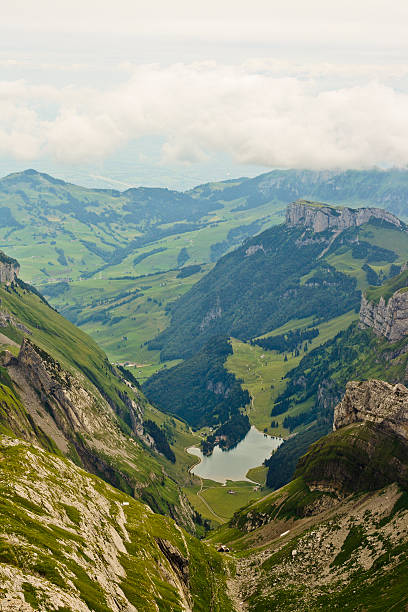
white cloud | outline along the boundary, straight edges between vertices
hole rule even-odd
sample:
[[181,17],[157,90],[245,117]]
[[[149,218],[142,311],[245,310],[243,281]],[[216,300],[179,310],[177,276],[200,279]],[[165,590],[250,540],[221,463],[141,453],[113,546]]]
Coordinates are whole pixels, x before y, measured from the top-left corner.
[[[382,65],[371,67],[371,72],[362,66],[354,68],[361,84],[330,88],[315,80],[322,72],[336,78],[349,76],[345,65],[331,66],[320,63],[308,68],[297,65],[290,70],[268,60],[256,60],[241,66],[221,65],[211,62],[163,67],[156,65],[133,66],[127,81],[110,89],[101,90],[71,86],[59,89],[48,85],[31,85],[21,81],[0,83],[0,154],[23,159],[38,159],[44,152],[61,161],[81,163],[107,156],[128,142],[147,136],[159,136],[164,139],[163,160],[196,163],[217,152],[226,152],[239,162],[274,167],[327,168],[368,167],[377,164],[408,165],[408,95],[397,90],[392,84],[378,81],[383,72],[390,74]],[[394,76],[406,75],[406,66],[396,66]],[[375,79],[360,78],[367,74]]]

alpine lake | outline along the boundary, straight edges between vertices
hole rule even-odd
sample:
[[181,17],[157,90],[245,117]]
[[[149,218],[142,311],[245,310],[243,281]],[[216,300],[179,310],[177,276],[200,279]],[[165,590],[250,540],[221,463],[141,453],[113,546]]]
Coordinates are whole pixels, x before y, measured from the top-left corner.
[[249,469],[260,466],[280,445],[284,441],[280,438],[271,436],[262,433],[252,426],[246,437],[242,440],[233,448],[229,450],[222,450],[218,445],[214,448],[213,453],[209,456],[205,456],[199,448],[194,446],[187,449],[187,452],[200,458],[201,461],[191,469],[191,473],[204,479],[208,479],[225,484],[227,480],[234,481],[249,481],[246,475]]

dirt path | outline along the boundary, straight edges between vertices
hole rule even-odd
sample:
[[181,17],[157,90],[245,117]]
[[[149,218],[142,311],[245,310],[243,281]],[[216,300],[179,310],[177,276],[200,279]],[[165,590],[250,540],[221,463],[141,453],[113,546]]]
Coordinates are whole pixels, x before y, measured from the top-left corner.
[[0,344],[4,344],[10,346],[18,346],[20,345],[5,335],[1,333],[0,334]]
[[216,519],[222,523],[224,523],[228,520],[224,517],[222,517],[215,513],[215,512],[201,494],[203,491],[203,482],[200,476],[200,480],[201,484],[200,491],[197,492],[197,496],[204,504],[210,512]]
[[[218,515],[211,507],[201,494],[204,486],[201,476],[193,475],[200,480],[200,490],[196,494],[200,500],[206,507],[209,511],[216,519],[216,520],[222,522],[220,523],[225,523],[227,519]],[[191,466],[188,470],[189,473],[192,474],[192,469],[198,465],[202,460],[194,454],[193,456],[197,457],[198,461]],[[185,446],[184,451],[191,455],[191,454],[187,452],[187,448],[190,448]]]

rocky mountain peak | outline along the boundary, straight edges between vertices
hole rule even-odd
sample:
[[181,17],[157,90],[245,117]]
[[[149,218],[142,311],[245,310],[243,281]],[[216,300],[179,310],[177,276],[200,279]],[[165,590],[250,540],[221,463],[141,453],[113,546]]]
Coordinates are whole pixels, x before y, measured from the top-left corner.
[[408,441],[408,389],[402,384],[393,385],[383,381],[373,379],[361,382],[352,381],[346,384],[346,392],[342,401],[335,407],[333,429],[336,430],[356,422],[364,422],[374,423]]
[[311,229],[315,232],[322,232],[327,230],[338,231],[342,231],[351,227],[356,227],[366,223],[373,218],[382,220],[395,226],[401,229],[405,229],[405,224],[394,215],[380,208],[360,208],[356,209],[345,207],[334,207],[324,203],[316,202],[305,200],[298,200],[289,204],[286,211],[286,225],[291,226],[303,226]]
[[0,250],[0,284],[8,284],[16,280],[19,273],[20,268],[19,264],[16,260],[9,257]]

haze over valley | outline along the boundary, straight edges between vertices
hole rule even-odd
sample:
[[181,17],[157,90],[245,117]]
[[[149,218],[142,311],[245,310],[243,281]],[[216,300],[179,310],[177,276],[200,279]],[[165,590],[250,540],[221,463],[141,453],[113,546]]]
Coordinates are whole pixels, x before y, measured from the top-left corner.
[[408,73],[405,3],[376,0],[333,6],[318,0],[275,5],[259,0],[216,3],[99,1],[83,3],[18,0],[3,11],[0,42],[0,609],[5,612],[152,612],[249,612],[341,610],[407,610],[408,488]]

